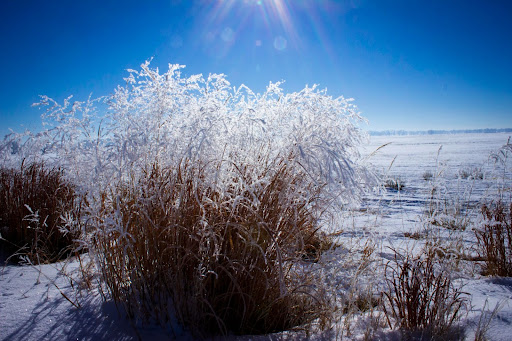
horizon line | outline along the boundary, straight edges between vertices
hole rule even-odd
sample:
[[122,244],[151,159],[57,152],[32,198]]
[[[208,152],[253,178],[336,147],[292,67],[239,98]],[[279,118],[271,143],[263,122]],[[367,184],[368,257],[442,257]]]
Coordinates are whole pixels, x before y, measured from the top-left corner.
[[418,130],[407,130],[401,129],[397,130],[393,129],[381,130],[369,130],[367,131],[370,136],[395,135],[423,135],[446,134],[453,134],[476,133],[505,133],[512,132],[512,128],[481,128],[479,129],[440,129]]

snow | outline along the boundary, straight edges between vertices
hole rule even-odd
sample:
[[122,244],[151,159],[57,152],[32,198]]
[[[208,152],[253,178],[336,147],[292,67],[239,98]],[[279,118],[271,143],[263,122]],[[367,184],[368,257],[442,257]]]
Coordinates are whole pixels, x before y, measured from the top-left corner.
[[69,282],[63,271],[65,262],[51,265],[32,266],[28,265],[22,266],[7,265],[0,271],[0,299],[1,333],[0,338],[5,340],[132,340],[135,336],[133,330],[125,319],[120,317],[114,306],[110,303],[103,304],[97,295],[90,295],[79,309],[75,308],[62,294],[73,300],[74,294]]
[[[496,197],[500,181],[505,182],[509,188],[512,183],[510,164],[503,166],[495,162],[491,155],[497,152],[507,141],[510,135],[504,132],[494,134],[461,134],[398,136],[372,136],[371,142],[366,148],[365,154],[370,155],[381,146],[387,145],[371,156],[369,160],[383,177],[398,177],[406,184],[401,192],[389,191],[368,197],[364,205],[366,209],[352,220],[350,228],[356,231],[366,230],[381,242],[381,257],[390,259],[391,254],[385,251],[387,246],[404,248],[418,243],[404,238],[403,233],[425,230],[425,209],[429,202],[428,196],[433,186],[444,189],[443,195],[452,199],[451,203],[466,202],[477,204]],[[508,278],[489,278],[481,276],[477,269],[466,269],[460,280],[469,298],[467,315],[463,317],[461,324],[465,331],[465,339],[472,340],[479,321],[489,319],[487,336],[489,340],[510,340],[512,333],[512,280]],[[478,222],[478,215],[472,212],[470,217],[471,223],[465,231],[460,233],[465,244],[463,247],[471,252],[475,242],[473,228]],[[462,179],[458,176],[461,170],[473,170],[482,169],[483,179]],[[456,233],[441,229],[440,233],[449,241]],[[428,170],[434,175],[434,179],[427,181],[422,176]],[[491,312],[498,305],[500,309],[492,316]]]
[[[347,212],[340,241],[345,247],[371,240],[377,243],[376,261],[384,263],[393,257],[387,246],[400,247],[413,245],[417,242],[404,237],[404,232],[420,231],[425,228],[425,208],[429,201],[428,194],[435,181],[455,200],[459,199],[478,203],[496,195],[497,174],[504,174],[505,179],[510,176],[510,168],[503,173],[496,171],[496,164],[488,157],[507,142],[508,135],[504,133],[489,134],[426,135],[406,136],[373,136],[362,154],[369,155],[367,161],[384,177],[400,177],[406,184],[402,191],[385,190],[368,196],[360,208]],[[133,340],[139,338],[143,340],[169,339],[173,336],[156,326],[134,328],[128,319],[110,302],[105,302],[97,290],[80,297],[76,282],[71,282],[70,277],[76,276],[77,260],[46,265],[4,265],[0,270],[0,340]],[[479,321],[482,327],[488,322],[487,336],[489,340],[510,340],[512,336],[512,278],[483,277],[473,265],[465,265],[459,279],[469,299],[467,310],[460,323],[468,340],[472,340]],[[350,274],[344,272],[347,267],[344,260],[350,254],[339,249],[330,254],[332,281],[350,281]],[[461,169],[482,169],[483,179],[461,179],[458,175]],[[473,231],[469,228],[462,232],[462,238],[468,251],[474,244]],[[353,339],[360,339],[364,330],[361,326],[354,326]],[[380,337],[388,339],[398,338],[397,334],[384,329]],[[434,174],[434,179],[427,182],[422,175],[428,170]],[[440,231],[447,240],[453,236],[452,232]],[[473,223],[479,218],[475,215],[470,217]],[[374,153],[378,147],[391,142]],[[179,338],[190,338],[186,333]],[[494,307],[500,308],[492,315]]]

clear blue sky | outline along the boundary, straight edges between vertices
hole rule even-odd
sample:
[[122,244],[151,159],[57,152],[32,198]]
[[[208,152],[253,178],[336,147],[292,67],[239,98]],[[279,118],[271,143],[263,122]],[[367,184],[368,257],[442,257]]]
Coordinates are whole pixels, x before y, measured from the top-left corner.
[[186,64],[185,74],[225,73],[232,85],[245,84],[257,92],[263,91],[268,82],[285,80],[285,91],[298,91],[306,85],[318,84],[333,96],[352,97],[370,124],[370,130],[403,129],[408,130],[494,128],[512,127],[512,0],[338,0],[201,0],[197,1],[175,0],[120,1],[106,0],[1,0],[0,5],[0,60],[2,80],[0,84],[0,135],[4,135],[9,127],[19,132],[21,124],[31,129],[39,129],[41,110],[29,107],[43,93],[60,101],[71,93],[78,99],[85,99],[91,91],[94,97],[111,93],[117,84],[122,84],[128,68],[138,69],[140,64],[153,56],[152,66],[166,70],[168,63]]

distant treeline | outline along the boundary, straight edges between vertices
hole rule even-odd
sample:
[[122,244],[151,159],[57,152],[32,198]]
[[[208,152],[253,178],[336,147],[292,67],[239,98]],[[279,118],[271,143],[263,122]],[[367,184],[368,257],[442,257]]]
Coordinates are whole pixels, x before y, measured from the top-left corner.
[[505,133],[512,132],[512,128],[508,128],[494,129],[489,128],[485,129],[477,129],[455,130],[434,130],[416,131],[396,130],[374,131],[369,131],[370,136],[377,136],[400,135],[423,135],[446,134],[454,134],[477,133]]

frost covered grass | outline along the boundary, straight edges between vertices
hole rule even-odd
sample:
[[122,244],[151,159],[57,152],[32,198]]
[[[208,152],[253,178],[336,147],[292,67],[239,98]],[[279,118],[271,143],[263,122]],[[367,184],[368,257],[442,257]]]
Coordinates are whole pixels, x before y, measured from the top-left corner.
[[[171,65],[163,75],[146,62],[139,71],[130,70],[124,87],[118,87],[110,97],[72,102],[70,97],[60,104],[45,95],[37,105],[48,108],[42,116],[44,129],[38,133],[9,134],[0,147],[0,156],[5,167],[16,167],[24,160],[62,169],[64,177],[87,202],[75,228],[78,246],[87,250],[100,279],[98,286],[106,300],[114,300],[134,321],[160,324],[176,336],[183,327],[198,336],[269,333],[329,320],[332,310],[317,277],[322,252],[335,246],[327,234],[336,231],[341,206],[354,204],[375,180],[360,156],[358,147],[366,137],[356,124],[362,120],[351,100],[330,97],[314,85],[296,93],[283,93],[279,83],[270,83],[264,94],[256,94],[244,86],[232,88],[223,74],[181,76],[182,65]],[[83,266],[85,277],[90,278],[91,266]]]
[[471,169],[463,169],[459,170],[458,177],[462,178],[460,179],[465,179],[482,180],[484,177],[484,175],[481,169],[475,168]]
[[[212,163],[206,165],[184,159],[176,168],[160,168],[157,164],[144,171],[140,179],[132,184],[120,186],[111,193],[104,196],[102,212],[93,222],[93,241],[95,253],[111,298],[124,306],[131,316],[138,319],[159,321],[164,324],[175,316],[181,324],[198,336],[233,333],[240,334],[258,334],[276,332],[307,324],[326,312],[327,303],[318,288],[318,283],[304,258],[319,242],[317,207],[321,188],[317,188],[303,176],[292,173],[286,157],[256,165]],[[206,183],[206,173],[221,171],[229,173],[229,183]]]
[[28,257],[30,262],[39,263],[53,262],[66,257],[73,251],[76,245],[74,240],[79,237],[79,230],[72,226],[74,221],[79,221],[79,200],[75,191],[75,186],[66,179],[62,169],[48,167],[41,163],[34,163],[27,166],[23,161],[18,169],[0,168],[0,219],[1,229],[0,250],[5,256],[18,261],[23,257]]
[[405,182],[401,179],[398,177],[396,178],[390,178],[385,181],[384,186],[385,188],[396,191],[401,191],[405,186]]

